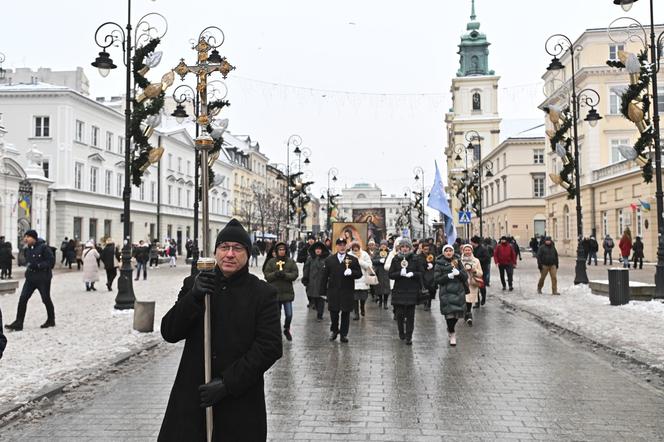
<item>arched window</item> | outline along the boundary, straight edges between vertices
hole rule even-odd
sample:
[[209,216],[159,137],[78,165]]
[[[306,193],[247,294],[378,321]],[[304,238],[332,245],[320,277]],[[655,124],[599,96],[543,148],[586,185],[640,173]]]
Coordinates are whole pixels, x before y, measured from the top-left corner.
[[477,111],[481,110],[481,96],[479,92],[474,92],[472,96],[472,109],[473,111]]
[[357,199],[366,199],[366,195],[362,193],[361,193],[357,195]]
[[471,69],[472,73],[476,73],[479,72],[479,58],[477,55],[473,55],[471,58]]

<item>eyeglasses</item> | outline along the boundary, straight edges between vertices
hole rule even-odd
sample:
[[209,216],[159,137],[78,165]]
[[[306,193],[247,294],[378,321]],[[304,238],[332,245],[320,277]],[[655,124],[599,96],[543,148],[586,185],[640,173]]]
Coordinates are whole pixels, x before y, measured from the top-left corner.
[[235,253],[240,253],[246,250],[244,246],[238,245],[232,245],[222,244],[217,247],[221,252],[226,253],[230,251],[231,250]]

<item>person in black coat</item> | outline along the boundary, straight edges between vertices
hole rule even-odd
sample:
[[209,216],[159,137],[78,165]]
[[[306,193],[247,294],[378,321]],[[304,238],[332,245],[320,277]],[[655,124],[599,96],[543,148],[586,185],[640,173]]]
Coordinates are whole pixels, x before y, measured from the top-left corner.
[[112,238],[107,238],[105,245],[100,254],[100,258],[105,268],[107,278],[107,282],[106,284],[108,291],[112,291],[112,284],[117,275],[117,270],[120,259],[120,252],[116,247]]
[[331,318],[330,341],[334,341],[340,333],[342,342],[347,344],[350,320],[350,313],[355,307],[354,291],[355,287],[354,280],[362,277],[362,270],[356,257],[346,254],[346,239],[340,238],[336,240],[337,252],[325,259],[325,265],[322,271],[320,294],[328,299],[328,308]]
[[[282,355],[282,344],[280,326],[280,314],[276,290],[266,282],[249,273],[248,263],[251,241],[246,231],[238,221],[233,218],[218,235],[215,247],[216,266],[213,272],[200,272],[195,276],[185,278],[176,303],[162,319],[161,332],[166,341],[173,343],[185,339],[185,346],[159,435],[158,441],[202,441],[206,440],[205,407],[212,406],[214,422],[213,441],[265,441],[267,437],[267,425],[263,375]],[[204,344],[203,325],[206,293],[210,293],[212,333],[212,381],[204,385]]]
[[633,268],[636,269],[639,263],[639,269],[643,269],[644,245],[642,241],[640,236],[637,236],[632,246],[633,254]]
[[428,292],[429,298],[424,301],[424,311],[430,311],[431,305],[431,301],[435,298],[437,286],[434,282],[434,277],[435,255],[432,249],[434,246],[428,242],[423,242],[420,247],[421,253],[417,256],[421,257],[423,270],[422,277],[422,285]]
[[487,293],[486,289],[489,285],[489,277],[493,252],[494,251],[489,251],[488,245],[487,247],[479,236],[475,236],[471,238],[471,244],[473,247],[473,254],[480,262],[482,273],[482,277],[484,282],[484,286],[480,288],[480,301],[475,307],[483,306],[486,303]]
[[394,306],[397,319],[399,338],[406,341],[406,345],[412,345],[412,336],[414,329],[415,308],[417,304],[419,295],[422,289],[422,280],[424,271],[422,258],[411,252],[412,248],[412,242],[407,238],[403,238],[398,245],[399,252],[392,260],[389,272],[390,279],[395,281],[392,291],[392,305]]
[[50,296],[50,289],[52,277],[52,269],[55,263],[55,258],[50,248],[43,239],[39,238],[36,230],[29,230],[24,233],[26,267],[25,280],[20,296],[17,310],[16,319],[13,323],[5,325],[6,329],[17,331],[22,331],[27,308],[27,304],[34,291],[38,290],[47,311],[47,319],[45,323],[41,325],[41,328],[55,327],[54,310],[54,306]]
[[12,279],[12,261],[15,259],[13,255],[12,246],[11,242],[4,241],[4,237],[0,237],[0,279]]

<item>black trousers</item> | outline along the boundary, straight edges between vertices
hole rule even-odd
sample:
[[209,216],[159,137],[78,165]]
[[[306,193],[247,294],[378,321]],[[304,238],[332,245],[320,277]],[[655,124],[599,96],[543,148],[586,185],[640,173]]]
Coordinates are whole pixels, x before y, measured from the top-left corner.
[[159,259],[157,258],[150,258],[149,262],[149,266],[152,267],[154,263],[155,268],[158,264]]
[[400,337],[405,335],[406,339],[412,339],[414,328],[415,309],[416,305],[396,305],[394,306],[397,319],[397,323],[399,335]]
[[507,276],[507,282],[510,288],[514,287],[513,286],[513,267],[510,263],[510,265],[504,265],[500,264],[499,267],[500,278],[502,286],[504,289],[506,287],[505,274],[506,272]]
[[27,277],[24,284],[19,300],[16,319],[16,322],[19,326],[23,324],[27,309],[27,304],[35,290],[38,290],[41,296],[42,301],[46,308],[48,320],[54,320],[54,307],[50,295],[51,277],[46,275],[41,275],[35,278]]
[[[331,323],[330,331],[335,333],[339,333],[344,337],[348,335],[350,322],[350,312],[330,311]],[[340,328],[339,325],[339,319],[340,321]]]
[[4,279],[6,279],[4,278],[10,279],[12,275],[12,264],[11,260],[10,260],[8,265],[2,267],[0,276]]
[[607,263],[607,256],[609,260],[609,264],[612,265],[612,251],[610,250],[605,249],[604,252],[604,265],[608,264]]
[[637,262],[639,265],[639,269],[642,269],[643,267],[643,258],[641,257],[633,257],[633,268],[636,269],[637,267]]
[[324,313],[325,303],[325,299],[323,298],[319,297],[317,298],[312,298],[313,301],[317,312],[317,317],[322,320]]
[[106,268],[107,284],[109,288],[112,286],[113,282],[117,275],[117,268],[113,267],[114,268]]
[[446,318],[447,327],[448,333],[455,333],[455,326],[458,320],[457,318]]

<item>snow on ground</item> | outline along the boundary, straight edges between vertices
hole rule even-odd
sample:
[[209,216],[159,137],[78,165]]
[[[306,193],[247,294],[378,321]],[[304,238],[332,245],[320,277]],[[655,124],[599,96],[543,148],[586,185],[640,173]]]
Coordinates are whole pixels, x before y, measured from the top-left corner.
[[[8,344],[0,363],[0,404],[23,403],[44,387],[54,383],[71,382],[95,368],[105,367],[121,354],[141,348],[153,341],[161,340],[159,329],[161,317],[174,303],[183,279],[189,271],[189,266],[180,265],[173,269],[163,265],[158,269],[148,269],[148,280],[133,281],[135,294],[138,300],[156,300],[155,329],[154,333],[140,333],[133,330],[133,310],[118,311],[113,308],[116,291],[108,292],[105,286],[105,272],[101,271],[97,292],[86,292],[82,278],[82,271],[59,271],[54,275],[51,292],[56,314],[56,328],[39,329],[46,317],[45,309],[37,291],[30,299],[23,331],[6,333]],[[21,279],[19,289],[14,295],[0,295],[0,306],[5,324],[12,322],[15,317],[19,294],[23,284]],[[21,274],[21,268],[15,274]]]

